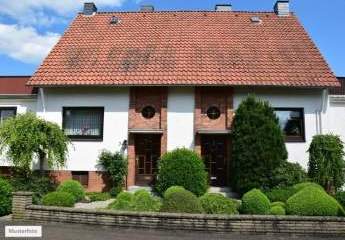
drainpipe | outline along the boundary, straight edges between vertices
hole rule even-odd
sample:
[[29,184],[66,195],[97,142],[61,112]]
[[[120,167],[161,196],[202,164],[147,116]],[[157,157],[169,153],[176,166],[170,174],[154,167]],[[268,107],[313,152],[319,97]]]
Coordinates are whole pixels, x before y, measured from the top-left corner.
[[328,91],[327,89],[323,89],[322,92],[322,96],[320,109],[321,110],[317,111],[318,122],[318,126],[319,130],[318,132],[319,134],[323,134],[323,119],[322,121],[323,114],[325,114],[327,110],[328,100]]
[[40,93],[42,105],[43,113],[47,112],[46,111],[45,101],[44,90],[43,88],[38,89],[40,90]]

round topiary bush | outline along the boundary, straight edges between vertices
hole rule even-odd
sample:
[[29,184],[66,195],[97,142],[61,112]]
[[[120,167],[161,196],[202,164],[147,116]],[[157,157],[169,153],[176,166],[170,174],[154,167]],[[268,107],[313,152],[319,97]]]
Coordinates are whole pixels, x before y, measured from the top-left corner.
[[68,180],[63,182],[58,186],[57,191],[60,192],[66,192],[72,194],[77,202],[85,198],[85,191],[83,186],[77,181],[73,180]]
[[71,193],[65,192],[52,192],[43,196],[42,200],[42,204],[46,206],[54,206],[69,207],[73,207],[76,201],[75,202],[75,198]]
[[276,206],[280,206],[285,209],[286,208],[286,204],[283,202],[278,201],[276,202],[271,203],[270,207],[271,205],[271,208]]
[[286,213],[285,209],[281,206],[277,206],[279,205],[271,207],[270,211],[269,212],[270,215],[286,215]]
[[188,149],[182,148],[164,154],[159,162],[159,170],[157,176],[157,181],[155,186],[155,190],[162,196],[167,189],[172,186],[181,186],[198,196],[203,195],[207,190],[208,186],[207,173],[203,162],[199,155],[193,151]]
[[271,190],[270,191],[265,193],[268,198],[269,198],[271,202],[286,202],[288,199],[289,198],[297,192],[297,190],[293,187],[285,187],[281,188],[275,188]]
[[306,187],[298,192],[287,200],[286,209],[287,214],[291,215],[310,216],[336,216],[340,214],[341,209],[340,205],[334,198],[329,195],[323,190],[321,190],[317,187],[310,186],[312,187]]
[[185,188],[180,186],[172,186],[168,188],[164,193],[163,197],[166,198],[172,193],[179,191],[181,191],[185,190]]
[[200,202],[203,208],[205,213],[210,214],[227,214],[231,215],[234,214],[238,214],[238,211],[237,211],[235,202],[230,200],[230,199],[225,197],[221,194],[217,193],[206,193],[206,194],[200,197]]
[[113,202],[108,205],[108,209],[119,210],[128,211],[132,211],[133,209],[133,201],[134,195],[128,192],[122,192],[118,194],[117,197],[114,202]]
[[301,182],[303,183],[296,184],[293,186],[293,190],[294,188],[296,192],[300,191],[307,187],[314,187],[319,189],[323,191],[324,191],[324,188],[318,184],[313,182]]
[[140,191],[135,192],[132,205],[133,205],[133,209],[134,211],[151,212],[156,212],[160,210],[162,204],[160,199],[157,197],[152,196],[152,194],[145,190],[138,190]]
[[183,213],[202,213],[203,211],[201,204],[199,200],[192,192],[183,189],[170,193],[165,199],[164,197],[163,204],[161,210],[162,212]]
[[245,214],[260,214],[258,215],[266,214],[269,212],[270,208],[270,202],[266,195],[263,193],[258,189],[252,189],[252,190],[244,194],[242,198],[241,212]]
[[4,179],[0,178],[0,216],[3,216],[8,214],[11,212],[12,202],[12,187],[8,181]]

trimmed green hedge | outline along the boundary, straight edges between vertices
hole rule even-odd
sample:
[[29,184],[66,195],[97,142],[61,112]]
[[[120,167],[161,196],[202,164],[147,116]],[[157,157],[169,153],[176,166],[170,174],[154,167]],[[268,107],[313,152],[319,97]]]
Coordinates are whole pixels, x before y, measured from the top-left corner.
[[319,188],[314,186],[310,186],[304,188],[288,199],[286,206],[286,210],[287,214],[291,215],[310,216],[333,216],[342,215],[341,211],[343,211],[340,206],[340,205],[335,199]]
[[43,196],[42,200],[42,204],[46,206],[52,206],[69,207],[73,207],[76,201],[75,197],[70,193],[66,192],[52,192]]
[[111,209],[115,210],[132,211],[132,203],[134,195],[128,192],[122,192],[118,194],[116,200],[110,204],[109,204],[108,208]]
[[202,213],[203,211],[202,206],[198,198],[191,192],[184,189],[180,189],[182,190],[175,191],[168,194],[166,198],[164,198],[163,203],[161,210],[162,212],[183,213]]
[[63,182],[58,186],[57,191],[60,192],[66,192],[72,194],[77,202],[85,198],[85,191],[83,186],[77,181],[73,180],[68,180]]
[[4,179],[0,178],[0,216],[8,215],[11,211],[12,203],[12,187],[8,181]]
[[300,191],[307,187],[314,187],[319,189],[323,191],[324,191],[324,188],[318,184],[313,182],[301,182],[303,183],[296,184],[292,187],[294,188],[296,192]]
[[200,197],[199,199],[205,213],[210,214],[230,214],[228,215],[238,214],[238,213],[235,202],[219,193],[206,193],[206,194]]
[[276,202],[272,202],[270,206],[271,206],[271,208],[276,206],[280,206],[284,208],[285,209],[286,208],[286,204],[283,202],[278,201]]
[[263,193],[258,189],[252,189],[252,190],[244,194],[242,198],[242,203],[240,211],[245,214],[257,214],[261,215],[268,214],[270,209],[270,202],[266,195]]
[[167,189],[172,186],[181,186],[198,196],[202,195],[207,192],[208,186],[208,182],[207,173],[205,170],[205,166],[202,160],[198,154],[188,149],[183,148],[181,149],[177,149],[167,153],[162,156],[159,162],[159,170],[157,176],[157,181],[155,186],[155,190],[162,196]]
[[275,188],[268,192],[266,192],[266,196],[270,199],[271,202],[276,202],[280,201],[281,202],[285,202],[293,195],[298,191],[293,187],[284,187],[282,188]]
[[87,194],[85,195],[89,198],[91,202],[98,201],[105,201],[111,199],[111,197],[110,193],[106,192],[90,192],[86,193]]
[[281,206],[277,206],[279,205],[271,207],[270,211],[269,212],[270,215],[286,215],[286,213],[285,209]]

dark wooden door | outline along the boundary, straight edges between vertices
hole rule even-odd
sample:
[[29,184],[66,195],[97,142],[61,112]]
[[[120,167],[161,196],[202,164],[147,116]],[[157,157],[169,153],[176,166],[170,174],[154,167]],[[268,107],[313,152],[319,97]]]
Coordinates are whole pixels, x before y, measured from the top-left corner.
[[227,136],[217,135],[205,135],[200,139],[202,140],[201,149],[201,154],[205,164],[205,166],[208,172],[209,176],[210,186],[225,186],[227,181]]
[[161,135],[138,134],[135,138],[135,145],[136,167],[136,185],[143,186],[152,185],[157,171],[157,166],[158,160],[160,156],[160,143]]

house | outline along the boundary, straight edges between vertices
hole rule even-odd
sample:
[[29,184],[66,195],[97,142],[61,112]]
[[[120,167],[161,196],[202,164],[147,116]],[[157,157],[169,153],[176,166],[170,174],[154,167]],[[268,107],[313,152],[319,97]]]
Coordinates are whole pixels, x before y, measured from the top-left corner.
[[[235,109],[250,92],[267,101],[274,107],[286,136],[286,144],[290,161],[299,163],[306,168],[308,160],[307,149],[314,135],[330,131],[328,111],[334,114],[344,109],[335,110],[329,103],[328,90],[340,86],[321,54],[296,17],[289,9],[289,1],[280,0],[275,4],[274,11],[266,12],[233,11],[231,5],[217,5],[214,11],[155,11],[152,6],[144,6],[139,12],[98,12],[94,3],[85,3],[83,12],[79,13],[60,40],[35,73],[27,82],[27,86],[37,88],[37,94],[24,99],[18,97],[11,105],[11,98],[3,97],[0,102],[7,107],[17,106],[18,113],[24,109],[36,111],[37,115],[47,120],[58,123],[73,141],[65,169],[53,169],[52,173],[60,180],[72,178],[80,179],[89,191],[101,191],[106,184],[101,171],[97,166],[97,160],[102,149],[125,151],[128,156],[128,168],[127,187],[149,185],[153,181],[160,156],[167,151],[182,147],[193,149],[203,156],[210,178],[211,185],[224,187],[228,184],[231,155],[231,127]],[[344,127],[334,131],[345,135]],[[34,99],[36,104],[30,105]]]

